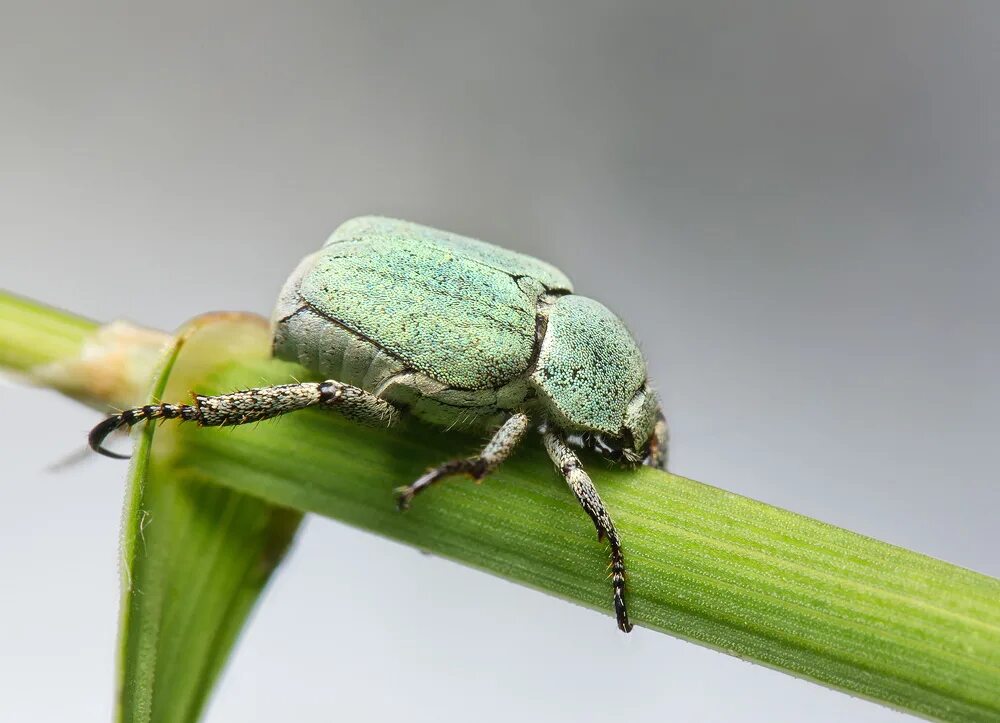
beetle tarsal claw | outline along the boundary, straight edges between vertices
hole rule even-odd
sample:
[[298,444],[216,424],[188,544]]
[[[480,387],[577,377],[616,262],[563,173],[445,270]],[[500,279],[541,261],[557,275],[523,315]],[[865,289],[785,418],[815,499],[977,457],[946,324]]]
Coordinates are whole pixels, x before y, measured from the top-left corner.
[[396,503],[397,509],[401,512],[408,510],[412,502],[415,493],[412,486],[402,486],[396,488],[393,492]]
[[93,428],[89,435],[88,441],[91,448],[100,454],[115,459],[129,459],[130,455],[121,454],[107,449],[103,444],[105,439],[111,434],[122,427],[127,426],[122,415],[118,414],[107,418]]

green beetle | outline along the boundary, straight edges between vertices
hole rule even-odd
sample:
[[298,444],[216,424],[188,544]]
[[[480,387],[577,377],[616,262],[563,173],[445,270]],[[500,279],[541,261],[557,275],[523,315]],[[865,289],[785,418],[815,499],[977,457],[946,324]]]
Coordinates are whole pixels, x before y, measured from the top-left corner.
[[505,461],[534,423],[552,460],[610,548],[614,602],[618,626],[627,633],[631,628],[624,599],[625,571],[621,543],[610,516],[572,447],[584,446],[624,465],[666,466],[666,425],[657,397],[648,384],[645,362],[632,336],[618,318],[597,301],[573,294],[572,284],[562,272],[543,261],[462,236],[395,219],[362,216],[342,224],[320,250],[303,260],[285,284],[272,317],[275,356],[300,363],[328,381],[278,385],[210,397],[195,395],[195,404],[156,404],[128,410],[104,420],[89,434],[92,449],[119,458],[101,445],[111,431],[151,419],[191,420],[205,426],[235,425],[254,422],[312,406],[330,407],[359,422],[388,425],[405,412],[432,424],[492,431],[491,439],[476,457],[448,461],[396,492],[398,507],[406,510],[416,494],[446,477],[463,473],[479,481]]

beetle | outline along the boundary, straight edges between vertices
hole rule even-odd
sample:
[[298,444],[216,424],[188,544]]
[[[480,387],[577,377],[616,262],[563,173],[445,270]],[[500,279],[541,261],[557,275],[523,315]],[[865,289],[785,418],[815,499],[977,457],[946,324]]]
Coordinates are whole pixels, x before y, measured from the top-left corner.
[[614,607],[619,629],[631,631],[625,600],[625,566],[621,541],[610,516],[574,449],[584,447],[626,467],[644,463],[665,469],[667,428],[658,397],[649,385],[644,357],[623,322],[601,303],[573,293],[572,283],[561,271],[541,260],[463,236],[396,219],[366,215],[341,224],[320,250],[305,258],[286,281],[272,315],[273,354],[280,358],[298,362],[327,381],[268,386],[214,396],[194,395],[194,404],[155,404],[130,409],[106,418],[89,433],[90,447],[106,456],[123,458],[102,445],[109,433],[147,420],[178,419],[209,426],[246,424],[314,406],[338,411],[357,422],[390,426],[406,412],[430,424],[491,432],[492,436],[478,455],[445,462],[394,493],[400,510],[408,509],[415,496],[447,477],[466,474],[479,482],[508,458],[534,424],[546,451],[609,548]]

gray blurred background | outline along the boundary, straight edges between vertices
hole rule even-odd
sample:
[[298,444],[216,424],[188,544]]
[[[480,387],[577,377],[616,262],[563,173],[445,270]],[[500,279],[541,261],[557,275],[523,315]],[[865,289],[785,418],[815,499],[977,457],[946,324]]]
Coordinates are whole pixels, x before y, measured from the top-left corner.
[[[166,330],[207,309],[247,309],[267,314],[285,275],[343,219],[367,212],[394,215],[491,240],[548,259],[624,317],[642,341],[673,425],[673,471],[998,576],[998,321],[1000,149],[1000,6],[993,2],[901,0],[480,3],[1,3],[0,7],[0,286],[102,320],[122,317]],[[622,637],[611,619],[322,519],[312,519],[241,642],[210,707],[208,720],[628,721],[890,721],[901,714],[646,630]],[[124,466],[95,458],[55,475],[46,466],[79,448],[97,415],[50,394],[6,385],[0,393],[0,562],[0,720],[105,721],[110,716],[118,593],[116,558]]]

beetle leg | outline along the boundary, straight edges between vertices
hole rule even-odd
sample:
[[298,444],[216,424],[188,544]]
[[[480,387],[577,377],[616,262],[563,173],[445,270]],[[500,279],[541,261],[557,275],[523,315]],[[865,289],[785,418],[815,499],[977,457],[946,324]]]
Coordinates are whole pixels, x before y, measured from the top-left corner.
[[590,477],[583,469],[577,456],[567,444],[561,435],[547,428],[542,428],[543,443],[552,461],[560,471],[582,507],[592,520],[597,530],[599,540],[607,538],[610,546],[611,574],[614,596],[614,603],[618,627],[624,632],[630,632],[632,628],[628,616],[624,598],[625,586],[625,565],[620,540],[613,523]]
[[658,409],[654,430],[649,446],[649,453],[645,463],[649,466],[663,470],[667,469],[669,430],[662,409]]
[[479,481],[495,469],[512,454],[528,429],[530,421],[525,413],[517,413],[506,420],[493,436],[479,455],[471,458],[451,460],[429,471],[411,484],[395,490],[397,505],[401,511],[408,508],[415,495],[441,480],[453,475],[466,474]]
[[128,458],[102,447],[105,438],[115,430],[126,427],[130,428],[139,422],[160,419],[179,419],[183,421],[195,421],[202,426],[232,426],[255,422],[313,406],[321,406],[336,409],[349,418],[365,423],[391,425],[398,417],[398,410],[388,402],[359,388],[332,380],[317,383],[297,383],[250,389],[216,396],[194,395],[195,404],[159,404],[137,407],[109,417],[93,428],[89,436],[89,443],[92,449],[106,456],[117,458]]

